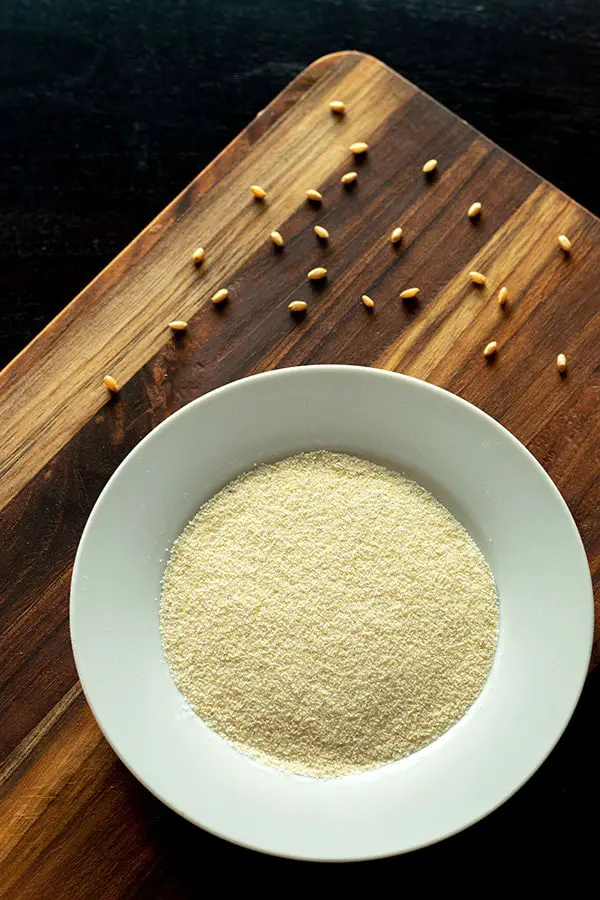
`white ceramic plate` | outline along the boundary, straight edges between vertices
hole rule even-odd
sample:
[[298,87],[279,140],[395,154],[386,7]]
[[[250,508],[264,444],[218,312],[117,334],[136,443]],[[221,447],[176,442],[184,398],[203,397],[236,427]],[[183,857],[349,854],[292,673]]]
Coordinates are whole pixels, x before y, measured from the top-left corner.
[[[238,381],[194,401],[160,425],[134,449],[110,480],[88,520],[75,561],[71,598],[71,634],[77,666],[86,697],[108,741],[131,771],[160,799],[194,823],[242,845],[275,854],[306,859],[347,860],[379,857],[403,852],[437,841],[470,825],[501,804],[535,771],[558,740],[574,709],[587,671],[593,631],[592,587],[586,558],[574,521],[553,483],[526,449],[494,420],[456,396],[410,377],[360,367],[314,366],[276,371]],[[465,717],[439,740],[410,757],[374,772],[327,780],[294,777],[256,763],[231,747],[188,710],[172,680],[161,650],[158,614],[161,578],[171,544],[202,503],[235,476],[258,463],[317,448],[346,451],[404,471],[429,489],[454,512],[477,540],[494,571],[500,598],[500,637],[497,655],[485,689]]]

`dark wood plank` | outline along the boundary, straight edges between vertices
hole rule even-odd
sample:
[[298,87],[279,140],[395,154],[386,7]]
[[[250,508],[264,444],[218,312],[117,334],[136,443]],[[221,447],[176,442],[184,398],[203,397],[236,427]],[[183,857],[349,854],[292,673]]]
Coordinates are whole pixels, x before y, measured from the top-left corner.
[[[5,540],[0,555],[0,825],[1,897],[152,897],[152,885],[169,883],[164,829],[153,830],[161,809],[121,766],[101,736],[78,687],[68,637],[68,589],[77,542],[96,497],[120,461],[150,429],[189,400],[236,378],[275,367],[323,362],[371,365],[402,371],[447,387],[491,413],[530,447],[558,484],[581,529],[597,589],[600,579],[598,452],[600,314],[594,301],[599,268],[600,222],[376,60],[357,54],[337,54],[317,62],[295,81],[0,377],[5,399],[0,461],[4,467],[0,528]],[[265,179],[273,197],[265,208],[248,200],[248,184]],[[110,367],[124,387],[108,402],[100,380]],[[346,148],[355,139],[367,139],[372,149],[361,164],[351,159]],[[286,308],[291,298],[307,299],[310,307],[304,320],[293,321]],[[174,315],[188,318],[189,330],[175,341],[164,326]],[[198,242],[208,245],[207,266],[195,272],[189,254]],[[331,117],[326,102],[338,94],[349,104],[343,120]],[[230,302],[219,309],[206,300],[224,282],[231,290]],[[501,344],[498,358],[490,366],[481,355],[482,346],[493,337]],[[308,207],[302,192],[312,185],[324,192],[322,208]],[[321,263],[329,269],[325,284],[309,284],[305,272]],[[428,182],[420,169],[430,155],[440,158],[439,175]],[[474,267],[487,273],[488,285],[481,291],[470,284],[467,273]],[[421,287],[418,303],[408,306],[397,296],[409,284]],[[570,258],[557,249],[557,234],[567,232],[575,243]],[[286,236],[284,252],[276,252],[267,236],[274,226]],[[511,291],[510,307],[502,312],[494,296],[502,283]],[[354,167],[360,174],[355,189],[345,190],[338,179]],[[485,203],[481,220],[472,223],[465,212],[476,198]],[[569,374],[560,378],[554,364],[559,350],[569,355]],[[328,245],[317,243],[312,227],[321,221],[331,233]],[[406,232],[402,243],[393,247],[388,234],[400,223]],[[375,298],[372,313],[359,303],[362,292]]]

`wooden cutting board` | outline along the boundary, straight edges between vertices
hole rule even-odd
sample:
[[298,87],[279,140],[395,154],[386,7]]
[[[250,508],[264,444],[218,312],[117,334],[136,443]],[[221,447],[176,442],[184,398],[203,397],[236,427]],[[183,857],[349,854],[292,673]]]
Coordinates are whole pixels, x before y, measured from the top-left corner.
[[[0,750],[0,897],[153,897],[153,884],[176,884],[177,852],[155,825],[163,808],[125,770],[99,732],[78,685],[69,643],[68,600],[71,569],[79,537],[95,499],[120,461],[149,430],[186,402],[231,380],[276,367],[328,362],[375,366],[400,371],[448,388],[493,415],[531,449],[562,491],[582,533],[597,589],[600,578],[599,482],[598,477],[600,308],[600,221],[378,61],[358,53],[338,53],[318,60],[289,85],[195,181],[13,361],[0,377],[2,404],[1,465]],[[290,299],[308,300],[308,314],[299,321],[287,312]],[[122,391],[112,400],[101,383],[104,373],[114,374]],[[329,270],[326,283],[309,284],[305,273],[321,264]],[[355,162],[347,147],[356,140],[369,142],[369,155]],[[189,330],[176,340],[166,325],[172,318],[188,320]],[[411,285],[420,287],[418,302],[405,305],[398,293]],[[269,191],[266,204],[252,200],[249,184],[261,184]],[[332,116],[327,103],[337,97],[347,102],[346,116]],[[230,300],[220,308],[210,303],[210,295],[225,285]],[[426,179],[421,165],[432,156],[440,160],[435,178]],[[349,169],[359,172],[355,189],[344,189],[339,177]],[[496,360],[486,362],[481,349],[494,338],[500,347]],[[559,351],[568,354],[569,373],[561,378],[554,364]],[[321,207],[305,202],[307,188],[318,188],[325,196]],[[473,268],[486,274],[487,286],[474,288],[467,275]],[[495,297],[501,284],[509,287],[510,304],[502,311]],[[199,244],[206,249],[205,263],[196,271],[190,256]],[[481,218],[470,221],[466,210],[476,199],[484,203]],[[318,222],[330,230],[330,242],[319,243],[312,229]],[[561,232],[572,238],[573,252],[564,255],[556,241]],[[268,237],[273,228],[284,234],[285,248],[278,252]],[[397,224],[404,228],[403,242],[392,246],[388,235]],[[376,301],[372,312],[361,304],[363,292]],[[205,848],[219,842],[204,834]]]

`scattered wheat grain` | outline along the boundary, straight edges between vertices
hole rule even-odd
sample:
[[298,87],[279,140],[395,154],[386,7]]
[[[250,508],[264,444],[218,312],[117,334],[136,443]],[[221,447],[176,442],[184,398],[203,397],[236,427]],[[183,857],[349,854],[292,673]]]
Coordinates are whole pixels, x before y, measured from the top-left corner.
[[469,277],[472,283],[482,286],[486,284],[486,276],[479,272],[474,270],[469,272]]
[[402,291],[399,296],[403,299],[412,299],[418,295],[420,291],[419,287],[412,287]]
[[111,393],[115,393],[119,390],[117,382],[115,378],[111,375],[104,375],[103,382],[105,386]]
[[572,248],[572,242],[566,235],[562,234],[558,238],[558,242],[560,247],[565,253],[569,253]]
[[321,203],[323,198],[321,193],[315,189],[310,189],[306,191],[306,196],[309,201],[317,203]]
[[293,313],[297,313],[306,311],[307,307],[307,302],[300,300],[291,301],[288,305],[288,309]]

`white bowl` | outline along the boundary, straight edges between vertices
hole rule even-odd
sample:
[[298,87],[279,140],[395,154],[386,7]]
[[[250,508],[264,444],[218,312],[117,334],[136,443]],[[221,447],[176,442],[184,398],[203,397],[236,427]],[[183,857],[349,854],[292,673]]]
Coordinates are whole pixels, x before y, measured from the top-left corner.
[[[583,546],[569,510],[543,468],[509,432],[475,407],[445,391],[409,377],[366,368],[339,366],[313,366],[272,372],[238,381],[196,400],[162,423],[129,454],[110,480],[91,513],[77,552],[71,594],[71,633],[77,668],[88,701],[104,734],[125,764],[157,797],[192,822],[241,845],[284,856],[323,860],[365,859],[400,853],[440,840],[472,824],[502,803],[528,779],[554,746],[572,714],[586,674],[592,643],[593,607],[591,581]],[[317,448],[346,451],[401,470],[423,484],[454,512],[480,545],[494,573],[500,597],[500,638],[495,662],[482,694],[460,722],[424,750],[380,770],[329,780],[294,777],[250,760],[208,729],[187,707],[168,672],[159,635],[160,582],[171,544],[203,502],[234,477],[258,463]]]

